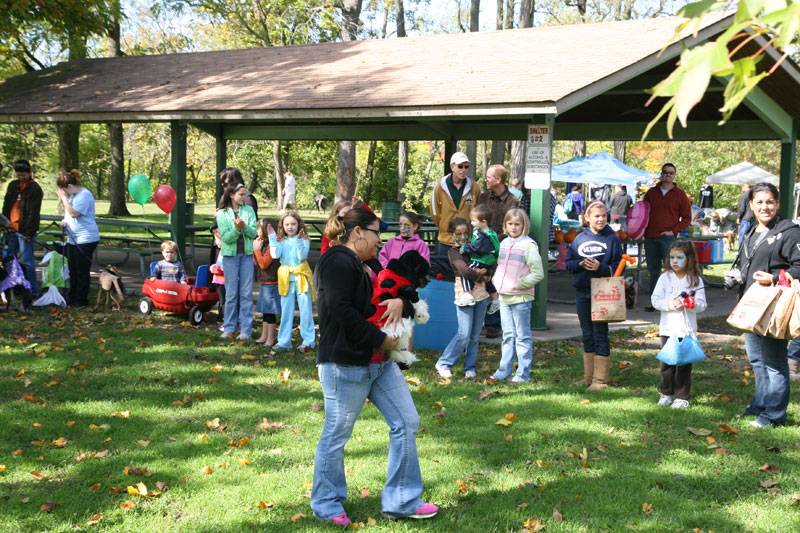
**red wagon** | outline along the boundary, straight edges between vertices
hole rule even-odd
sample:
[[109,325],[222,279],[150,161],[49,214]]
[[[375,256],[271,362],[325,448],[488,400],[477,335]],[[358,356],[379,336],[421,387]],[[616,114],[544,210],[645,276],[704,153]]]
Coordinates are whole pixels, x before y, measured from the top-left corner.
[[151,281],[148,277],[144,282],[142,288],[143,297],[139,302],[139,310],[144,314],[150,314],[154,308],[178,314],[188,314],[189,322],[193,325],[199,325],[203,320],[204,316],[219,300],[217,292],[210,289],[209,284],[208,265],[201,265],[198,269],[196,278],[187,278],[187,284],[161,280]]

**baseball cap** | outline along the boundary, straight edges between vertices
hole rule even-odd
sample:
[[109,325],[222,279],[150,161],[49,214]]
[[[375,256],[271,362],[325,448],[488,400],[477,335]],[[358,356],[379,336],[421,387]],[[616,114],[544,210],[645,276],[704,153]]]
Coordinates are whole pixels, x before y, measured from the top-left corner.
[[466,154],[462,152],[457,152],[452,155],[450,160],[450,164],[458,164],[465,163],[465,162],[469,163],[470,161]]

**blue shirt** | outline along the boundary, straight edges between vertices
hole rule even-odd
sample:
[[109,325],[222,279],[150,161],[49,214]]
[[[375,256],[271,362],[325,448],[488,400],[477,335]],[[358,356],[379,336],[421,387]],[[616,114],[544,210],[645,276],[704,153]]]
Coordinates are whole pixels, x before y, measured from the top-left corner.
[[72,208],[80,213],[80,217],[72,217],[69,212],[65,213],[64,220],[71,233],[68,240],[70,244],[84,244],[96,242],[100,239],[98,227],[95,218],[95,200],[91,192],[86,188],[82,188],[78,193],[69,196],[68,203]]

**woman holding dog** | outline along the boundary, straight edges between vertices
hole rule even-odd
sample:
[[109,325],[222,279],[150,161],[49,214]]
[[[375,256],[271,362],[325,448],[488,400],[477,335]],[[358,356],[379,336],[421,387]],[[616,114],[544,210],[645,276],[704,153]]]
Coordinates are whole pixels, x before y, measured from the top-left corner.
[[[344,448],[350,437],[357,418],[367,398],[380,410],[390,428],[387,481],[383,488],[381,498],[383,515],[390,518],[430,518],[438,512],[438,507],[420,499],[423,487],[416,445],[419,416],[404,377],[396,363],[385,358],[383,351],[394,346],[395,342],[366,320],[374,311],[370,303],[372,294],[371,271],[364,263],[375,258],[381,241],[378,218],[369,211],[357,207],[338,217],[332,217],[326,225],[325,234],[334,245],[320,259],[316,268],[316,284],[318,291],[319,341],[317,364],[325,401],[325,420],[316,453],[311,502],[312,511],[320,519],[346,528],[351,522],[343,507],[347,492],[344,458]],[[387,324],[400,319],[403,306],[402,300],[397,298],[385,301]]]
[[67,300],[68,305],[75,307],[84,307],[88,305],[88,298],[91,280],[90,276],[91,260],[99,241],[99,231],[95,218],[95,200],[91,192],[80,185],[80,174],[76,169],[61,174],[57,181],[59,202],[63,204],[65,212],[61,225],[67,230],[68,240],[66,251],[70,280],[70,287]]
[[[777,187],[767,183],[760,183],[751,188],[749,203],[754,214],[756,223],[746,234],[740,246],[739,258],[741,274],[740,299],[746,290],[754,283],[770,285],[778,281],[781,270],[785,270],[792,278],[800,279],[800,227],[777,214],[779,195]],[[745,416],[756,416],[749,424],[757,428],[782,425],[786,420],[786,413],[790,398],[790,380],[787,353],[787,341],[745,332],[745,348],[754,373],[755,391],[749,406],[745,411]]]

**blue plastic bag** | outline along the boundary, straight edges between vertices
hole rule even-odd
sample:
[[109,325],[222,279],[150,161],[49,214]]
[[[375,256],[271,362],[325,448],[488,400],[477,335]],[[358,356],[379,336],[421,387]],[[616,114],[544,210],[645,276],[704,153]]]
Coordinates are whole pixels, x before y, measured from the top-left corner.
[[671,335],[667,342],[656,357],[666,364],[671,365],[680,366],[700,361],[706,358],[697,338],[692,332],[688,332],[686,336],[680,341],[676,335]]

